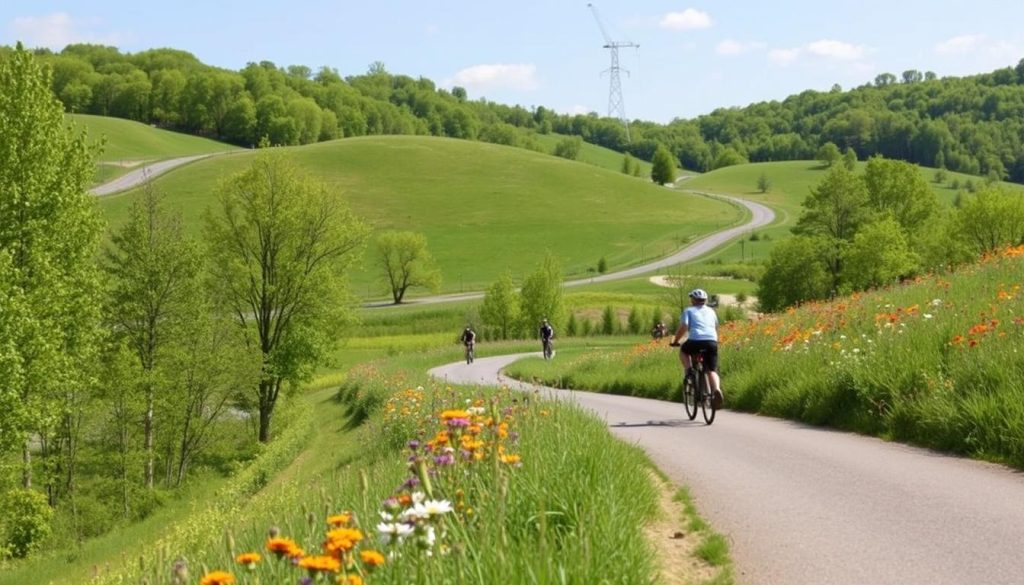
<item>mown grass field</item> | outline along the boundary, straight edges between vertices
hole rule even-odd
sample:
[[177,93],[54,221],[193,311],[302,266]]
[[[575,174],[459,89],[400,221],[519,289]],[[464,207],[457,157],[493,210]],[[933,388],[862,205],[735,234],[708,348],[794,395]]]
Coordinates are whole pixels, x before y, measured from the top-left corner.
[[175,157],[226,151],[239,149],[238,147],[217,141],[181,133],[164,130],[134,121],[117,118],[82,114],[68,114],[67,118],[79,128],[86,131],[90,141],[98,141],[105,136],[106,140],[103,150],[98,158],[98,162],[115,162],[165,159]]
[[[482,290],[507,268],[518,278],[533,270],[549,250],[561,260],[567,278],[584,276],[605,256],[610,270],[638,263],[642,249],[649,259],[653,251],[672,251],[695,237],[733,224],[741,217],[733,206],[707,198],[685,195],[615,172],[521,149],[450,139],[396,136],[356,138],[284,149],[298,164],[340,191],[356,212],[376,228],[411,230],[424,233],[444,275],[443,291]],[[182,211],[190,234],[199,235],[203,212],[214,200],[213,192],[218,180],[246,167],[250,153],[196,162],[185,171],[173,171],[156,180],[157,187],[167,194],[169,205]],[[134,192],[103,198],[98,204],[113,228],[124,222]],[[355,293],[365,297],[381,296],[384,292],[371,265],[354,272]]]
[[[845,429],[1005,463],[1024,469],[1024,279],[1024,246],[948,275],[923,277],[914,283],[856,295],[827,303],[815,303],[758,320],[727,324],[721,328],[721,364],[727,407]],[[644,342],[622,352],[590,351],[569,362],[524,361],[509,370],[518,377],[537,378],[565,386],[667,399],[677,396],[680,372],[675,354],[664,345]]]

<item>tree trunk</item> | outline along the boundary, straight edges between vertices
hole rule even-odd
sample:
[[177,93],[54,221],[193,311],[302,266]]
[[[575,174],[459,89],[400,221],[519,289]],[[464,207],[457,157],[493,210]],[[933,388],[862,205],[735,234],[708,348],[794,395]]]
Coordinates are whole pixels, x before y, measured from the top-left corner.
[[22,483],[22,487],[29,490],[32,486],[31,456],[29,440],[27,438],[23,446],[23,460]]
[[278,383],[271,380],[261,380],[260,385],[260,389],[259,414],[260,418],[259,425],[259,441],[262,443],[268,443],[270,439],[270,428],[274,406],[276,401],[277,387]]
[[146,396],[147,408],[144,420],[144,435],[145,465],[145,487],[151,491],[154,486],[154,453],[153,449],[154,439],[154,430],[153,426],[155,393],[151,382],[147,384]]

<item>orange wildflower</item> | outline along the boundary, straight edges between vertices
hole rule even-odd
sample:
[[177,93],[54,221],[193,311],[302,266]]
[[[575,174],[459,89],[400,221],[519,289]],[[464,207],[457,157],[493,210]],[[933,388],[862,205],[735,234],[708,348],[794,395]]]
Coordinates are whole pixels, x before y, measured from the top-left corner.
[[235,577],[230,573],[218,570],[207,574],[200,580],[200,585],[231,585],[235,583]]
[[350,574],[344,577],[343,585],[364,585],[364,580],[359,575],[355,574]]
[[261,555],[255,552],[248,552],[240,554],[236,557],[236,562],[239,564],[245,565],[251,568],[262,559]]
[[324,544],[324,550],[330,554],[337,556],[344,552],[347,552],[353,549],[357,543],[364,539],[364,535],[360,530],[349,528],[338,528],[327,532],[327,539]]
[[266,546],[267,550],[273,553],[279,557],[286,556],[290,558],[299,557],[305,553],[295,542],[290,539],[284,538],[272,538],[267,541]]
[[299,560],[298,567],[307,569],[310,573],[321,572],[336,572],[340,571],[341,565],[339,560],[330,556],[305,556]]
[[385,557],[380,552],[371,550],[360,551],[360,558],[363,564],[375,568],[381,566],[385,563]]

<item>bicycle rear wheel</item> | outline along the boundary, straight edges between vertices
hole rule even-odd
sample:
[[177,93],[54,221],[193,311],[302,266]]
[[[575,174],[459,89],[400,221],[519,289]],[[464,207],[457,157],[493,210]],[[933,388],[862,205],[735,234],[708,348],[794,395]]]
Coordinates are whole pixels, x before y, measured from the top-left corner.
[[698,410],[696,388],[690,379],[686,378],[684,373],[683,392],[683,402],[688,419],[692,421],[696,418]]
[[715,418],[716,410],[713,405],[713,399],[707,374],[702,374],[699,378],[702,387],[700,392],[701,400],[700,402],[704,420],[708,426],[713,423]]

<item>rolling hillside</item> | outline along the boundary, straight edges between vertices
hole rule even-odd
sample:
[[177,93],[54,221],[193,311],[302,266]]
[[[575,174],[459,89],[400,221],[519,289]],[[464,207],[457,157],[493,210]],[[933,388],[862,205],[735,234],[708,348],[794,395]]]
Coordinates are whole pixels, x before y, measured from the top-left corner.
[[[508,267],[518,277],[533,269],[549,249],[562,260],[567,277],[586,275],[605,256],[611,270],[670,251],[693,237],[739,222],[741,213],[733,206],[702,197],[681,194],[620,173],[517,148],[461,140],[423,137],[392,136],[354,138],[285,149],[299,164],[331,185],[337,186],[356,211],[379,229],[413,230],[425,233],[444,274],[444,291],[480,290]],[[174,171],[157,180],[156,186],[168,194],[172,206],[182,210],[191,233],[199,234],[202,214],[212,201],[216,181],[246,167],[252,152],[237,156],[221,157],[188,165],[188,172]],[[113,227],[123,221],[134,193],[102,199],[99,204]],[[356,292],[362,296],[379,296],[383,291],[368,265],[355,275]]]
[[90,115],[70,114],[66,117],[77,126],[87,132],[90,139],[97,141],[105,137],[106,141],[102,151],[98,157],[97,174],[94,184],[101,184],[126,173],[144,162],[191,155],[237,150],[238,147],[208,139],[157,128],[138,122],[118,118]]

